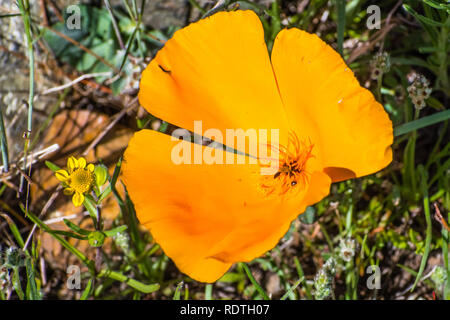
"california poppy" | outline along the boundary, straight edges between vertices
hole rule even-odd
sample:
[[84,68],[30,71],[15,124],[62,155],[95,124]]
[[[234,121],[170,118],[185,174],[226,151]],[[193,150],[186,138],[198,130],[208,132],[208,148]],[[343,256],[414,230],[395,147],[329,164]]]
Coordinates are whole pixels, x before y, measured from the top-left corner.
[[[219,12],[177,31],[150,63],[143,73],[140,84],[139,101],[150,113],[179,127],[194,131],[194,121],[201,120],[204,130],[215,128],[224,132],[230,128],[279,130],[280,155],[278,172],[270,176],[260,174],[260,164],[236,164],[251,155],[233,154],[235,164],[176,164],[171,160],[171,153],[176,144],[191,147],[192,143],[187,141],[174,141],[170,136],[151,130],[138,131],[131,140],[124,155],[123,178],[140,222],[149,229],[155,240],[183,273],[201,282],[215,282],[236,262],[248,262],[272,249],[287,231],[292,221],[309,206],[328,195],[331,183],[373,173],[388,165],[392,159],[392,124],[387,114],[369,91],[361,87],[351,71],[337,53],[317,36],[295,28],[283,30],[277,35],[270,58],[265,44],[262,23],[253,11]],[[201,146],[204,152],[213,151],[207,146]],[[215,148],[218,153],[228,153]]]

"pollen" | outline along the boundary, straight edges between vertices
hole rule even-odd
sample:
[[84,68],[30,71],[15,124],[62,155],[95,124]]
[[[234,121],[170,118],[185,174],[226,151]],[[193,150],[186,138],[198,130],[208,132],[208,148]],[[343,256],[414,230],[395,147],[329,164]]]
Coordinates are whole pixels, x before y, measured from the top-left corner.
[[263,176],[261,186],[267,195],[275,194],[278,195],[283,195],[290,191],[305,189],[309,182],[310,173],[306,169],[307,161],[314,156],[312,153],[314,145],[309,141],[300,141],[298,137],[294,132],[290,132],[287,146],[281,146],[277,148],[270,146],[272,150],[278,152],[279,163],[278,170],[274,175]]
[[95,178],[94,173],[88,170],[83,168],[83,169],[79,168],[74,171],[69,177],[67,181],[66,181],[69,186],[69,187],[73,188],[75,192],[84,193],[89,192],[92,187],[95,180]]

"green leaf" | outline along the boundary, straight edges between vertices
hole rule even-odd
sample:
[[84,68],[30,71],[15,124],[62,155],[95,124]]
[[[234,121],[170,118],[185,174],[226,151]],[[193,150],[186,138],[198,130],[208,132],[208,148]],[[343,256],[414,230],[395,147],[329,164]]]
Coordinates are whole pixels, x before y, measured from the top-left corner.
[[106,236],[111,237],[112,237],[121,232],[124,232],[127,228],[127,226],[125,225],[123,225],[116,228],[110,230],[104,231],[103,232]]
[[89,234],[88,239],[89,244],[94,247],[101,247],[103,244],[106,237],[106,236],[103,232],[99,231],[94,231]]
[[419,14],[407,4],[403,4],[404,9],[412,15],[418,20],[421,22],[430,26],[439,27],[446,27],[446,25],[444,23],[438,22]]
[[8,215],[4,214],[0,214],[0,216],[4,218],[7,222],[11,231],[14,236],[16,240],[18,245],[22,248],[24,247],[24,242],[22,237],[15,223],[14,222]]
[[307,224],[312,224],[315,222],[316,218],[316,211],[314,207],[310,206],[308,206],[303,214],[299,215],[301,216],[299,217],[301,222]]
[[181,291],[183,287],[184,283],[182,280],[177,286],[175,290],[174,297],[173,295],[173,300],[180,300],[181,296]]
[[421,118],[420,119],[403,124],[394,128],[394,136],[399,136],[410,132],[416,130],[435,124],[450,119],[450,110],[446,110],[441,112],[428,116]]
[[94,201],[90,195],[86,195],[83,204],[85,208],[86,208],[89,213],[90,216],[94,223],[94,225],[97,225],[97,209],[94,203]]
[[13,287],[15,290],[20,300],[24,300],[25,296],[21,286],[20,280],[19,269],[20,268],[16,267],[13,270],[13,274],[12,279]]
[[87,300],[92,293],[93,285],[93,278],[92,278],[90,279],[89,279],[88,283],[80,298],[80,300]]
[[113,31],[113,27],[112,23],[111,18],[108,11],[105,9],[92,8],[94,9],[93,13],[95,20],[96,27],[95,32],[98,36],[105,40],[112,39],[115,37]]
[[437,110],[445,110],[445,108],[443,104],[438,100],[433,97],[429,97],[426,101],[426,104],[431,107]]
[[81,228],[67,219],[63,219],[63,221],[66,225],[68,227],[73,230],[73,231],[82,235],[88,235],[92,232],[91,231]]
[[46,166],[51,170],[54,172],[55,172],[61,169],[61,168],[49,161],[45,161]]
[[149,284],[147,285],[134,279],[128,277],[119,272],[103,269],[98,275],[98,277],[107,277],[127,284],[137,290],[144,293],[151,293],[158,290],[161,286],[158,284]]
[[241,281],[245,279],[245,275],[241,273],[232,272],[228,272],[220,278],[217,282],[221,282],[230,283],[237,282]]
[[98,197],[98,202],[101,203],[111,192],[111,185],[108,185],[105,189],[101,194],[99,198]]
[[37,288],[35,277],[35,271],[34,267],[31,262],[31,258],[27,257],[25,260],[26,271],[27,275],[27,295],[30,301],[31,300],[41,300],[41,296],[38,291]]
[[78,234],[72,232],[60,230],[52,230],[51,234],[56,234],[60,235],[77,239],[82,240],[86,240],[89,238],[86,236],[82,236]]
[[450,5],[442,3],[436,2],[438,1],[430,0],[421,0],[425,3],[431,7],[432,7],[439,10],[447,10],[449,13]]

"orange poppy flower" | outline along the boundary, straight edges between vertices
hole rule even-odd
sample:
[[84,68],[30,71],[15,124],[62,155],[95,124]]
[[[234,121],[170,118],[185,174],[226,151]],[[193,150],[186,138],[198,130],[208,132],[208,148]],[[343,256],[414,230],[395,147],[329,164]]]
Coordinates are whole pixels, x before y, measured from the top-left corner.
[[[383,108],[368,90],[362,88],[339,54],[315,35],[294,28],[283,30],[277,35],[270,58],[265,42],[262,25],[257,15],[250,10],[218,13],[178,31],[166,43],[142,74],[139,96],[140,104],[153,115],[183,128],[194,131],[194,121],[201,119],[206,138],[208,130],[214,128],[224,132],[228,129],[279,129],[279,169],[274,175],[260,175],[261,163],[237,164],[253,155],[231,154],[235,164],[175,164],[171,157],[175,146],[190,148],[194,145],[188,141],[175,141],[170,136],[150,130],[142,130],[133,136],[124,155],[123,178],[139,219],[182,272],[199,281],[215,282],[236,262],[248,262],[272,249],[287,231],[292,221],[309,206],[319,201],[329,193],[330,183],[373,173],[388,165],[392,159],[392,124]],[[231,157],[229,152],[205,146],[198,147],[204,152],[210,152],[223,157]]]

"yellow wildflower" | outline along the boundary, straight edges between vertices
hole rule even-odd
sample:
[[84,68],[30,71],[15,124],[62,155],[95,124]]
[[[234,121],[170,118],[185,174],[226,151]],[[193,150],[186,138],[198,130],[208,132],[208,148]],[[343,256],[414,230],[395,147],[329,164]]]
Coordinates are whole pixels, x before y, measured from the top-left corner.
[[93,164],[87,164],[85,159],[81,156],[78,160],[72,156],[68,158],[67,165],[67,170],[62,169],[55,172],[55,176],[63,183],[64,188],[64,194],[69,195],[73,195],[72,201],[75,206],[79,206],[83,204],[85,198],[85,194],[90,192],[95,182],[95,177],[94,170],[95,168]]

